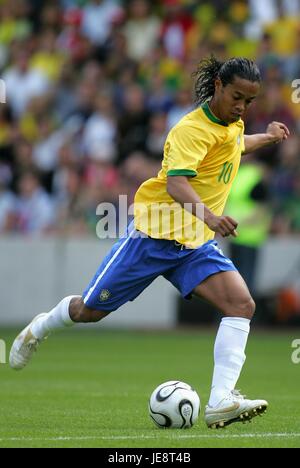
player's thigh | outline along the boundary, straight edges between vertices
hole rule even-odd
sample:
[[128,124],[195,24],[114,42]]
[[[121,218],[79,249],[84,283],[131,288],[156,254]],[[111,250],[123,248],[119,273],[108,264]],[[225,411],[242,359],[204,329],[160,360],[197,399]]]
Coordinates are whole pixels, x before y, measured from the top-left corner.
[[224,315],[229,316],[245,317],[251,319],[255,310],[255,305],[248,288],[245,282],[241,276],[237,271],[224,271],[211,275],[194,289],[193,294],[204,299],[212,304],[221,311]]

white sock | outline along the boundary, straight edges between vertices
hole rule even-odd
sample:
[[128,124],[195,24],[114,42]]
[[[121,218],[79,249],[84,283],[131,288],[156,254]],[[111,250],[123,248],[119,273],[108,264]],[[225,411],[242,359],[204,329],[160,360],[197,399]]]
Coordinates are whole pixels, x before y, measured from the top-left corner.
[[245,351],[247,340],[250,329],[250,320],[245,318],[235,317],[226,317],[222,319],[217,335],[214,348],[214,362],[215,362],[209,406],[213,407],[217,405],[228,393],[234,389],[246,358]]
[[34,322],[31,328],[31,331],[34,336],[39,339],[42,339],[50,333],[54,331],[58,330],[75,325],[75,324],[70,317],[69,312],[69,306],[72,299],[81,296],[68,296],[61,301],[55,308],[51,310],[48,314]]

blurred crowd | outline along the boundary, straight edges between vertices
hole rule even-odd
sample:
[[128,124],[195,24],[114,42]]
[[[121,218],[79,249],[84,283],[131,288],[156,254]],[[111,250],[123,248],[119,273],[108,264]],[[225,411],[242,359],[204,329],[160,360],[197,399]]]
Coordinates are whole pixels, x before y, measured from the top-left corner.
[[300,80],[297,89],[295,80],[300,79],[300,0],[212,0],[208,1],[178,0],[51,0],[0,0],[0,75],[6,86],[6,104],[0,104],[0,234],[20,233],[26,235],[54,234],[69,235],[94,235],[98,219],[96,209],[100,202],[111,202],[118,208],[119,194],[128,194],[128,204],[132,203],[135,191],[144,180],[157,174],[161,164],[164,142],[168,131],[186,113],[193,109],[193,82],[191,75],[200,59],[213,53],[222,61],[232,56],[246,56],[256,60],[261,70],[264,82],[262,92],[246,116],[246,133],[264,132],[270,120],[283,121],[289,128],[292,136],[284,144],[271,147],[257,153],[256,158],[266,167],[265,174],[270,195],[268,204],[273,217],[271,232],[278,235],[300,232]]

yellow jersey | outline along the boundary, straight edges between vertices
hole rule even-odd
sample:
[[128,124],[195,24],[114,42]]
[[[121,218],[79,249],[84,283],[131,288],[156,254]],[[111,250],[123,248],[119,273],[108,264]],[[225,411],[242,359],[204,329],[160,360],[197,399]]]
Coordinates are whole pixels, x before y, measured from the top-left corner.
[[244,124],[241,119],[231,124],[222,121],[211,113],[208,103],[205,104],[183,117],[177,125],[172,128],[167,137],[164,148],[164,155],[162,163],[162,168],[156,177],[148,180],[141,185],[136,193],[134,203],[134,216],[135,228],[153,238],[175,240],[189,248],[198,248],[206,242],[214,238],[215,234],[205,223],[175,202],[167,192],[167,176],[188,176],[191,185],[204,204],[217,216],[222,215],[231,187],[238,170],[242,153],[244,149]]

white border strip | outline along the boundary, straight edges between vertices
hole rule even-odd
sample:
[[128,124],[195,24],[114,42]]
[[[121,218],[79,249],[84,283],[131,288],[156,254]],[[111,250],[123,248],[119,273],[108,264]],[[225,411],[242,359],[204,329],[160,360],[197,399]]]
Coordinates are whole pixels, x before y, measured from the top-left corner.
[[67,436],[43,438],[44,437],[31,437],[33,438],[20,437],[0,438],[0,442],[18,441],[22,442],[31,441],[68,441],[103,440],[136,440],[141,439],[146,440],[175,439],[173,440],[184,439],[225,439],[264,438],[293,438],[300,437],[300,433],[271,433],[261,433],[227,434],[223,434],[183,435],[169,435],[165,434],[160,436],[150,435],[119,436],[87,436],[77,437]]

